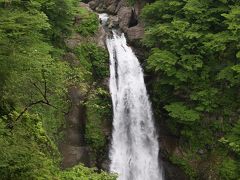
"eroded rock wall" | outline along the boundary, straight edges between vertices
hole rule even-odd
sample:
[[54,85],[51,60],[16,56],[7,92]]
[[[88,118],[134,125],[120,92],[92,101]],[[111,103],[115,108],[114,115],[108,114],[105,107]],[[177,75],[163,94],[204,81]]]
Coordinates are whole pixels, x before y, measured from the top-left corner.
[[[64,134],[64,139],[59,144],[59,149],[63,157],[61,165],[63,169],[72,167],[80,163],[84,164],[86,166],[90,167],[97,166],[102,169],[102,165],[108,166],[104,164],[107,158],[103,158],[102,162],[97,162],[96,158],[90,147],[86,142],[85,137],[85,133],[86,125],[87,121],[86,108],[82,102],[86,100],[86,92],[82,92],[78,84],[75,85],[68,88],[68,99],[71,104],[68,112],[65,117],[66,123],[65,121],[66,126],[63,130]],[[85,37],[80,35],[79,33],[75,32],[69,37],[65,40],[65,44],[68,50],[63,56],[63,60],[69,63],[73,67],[79,67],[80,62],[77,56],[74,51],[75,48],[82,44],[87,43],[95,43],[99,46],[105,48],[105,33],[102,26],[101,27],[99,23],[99,29],[94,35]],[[79,3],[79,7],[92,11],[87,4],[83,3]],[[81,23],[81,17],[75,16],[75,23]]]
[[[143,1],[136,1],[135,5],[131,6],[129,4],[126,0],[94,0],[89,2],[89,6],[95,11],[99,13],[105,12],[113,16],[114,17],[110,18],[110,24],[114,25],[116,28],[116,23],[119,27],[126,35],[130,44],[134,44],[142,38],[144,34],[144,25],[142,21],[139,19],[141,10],[145,4],[145,2]],[[111,22],[112,18],[113,22]]]

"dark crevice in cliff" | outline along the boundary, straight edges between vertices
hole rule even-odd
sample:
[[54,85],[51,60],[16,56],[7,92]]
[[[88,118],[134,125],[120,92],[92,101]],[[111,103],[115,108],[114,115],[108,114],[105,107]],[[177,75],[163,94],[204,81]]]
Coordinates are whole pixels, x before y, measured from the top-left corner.
[[138,25],[138,19],[136,13],[134,9],[132,9],[132,12],[128,26],[128,28],[130,28]]

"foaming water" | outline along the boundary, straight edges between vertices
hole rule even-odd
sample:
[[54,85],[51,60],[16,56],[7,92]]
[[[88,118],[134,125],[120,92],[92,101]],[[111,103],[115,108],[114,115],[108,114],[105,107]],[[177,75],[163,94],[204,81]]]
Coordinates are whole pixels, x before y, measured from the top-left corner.
[[127,44],[124,34],[118,35],[117,31],[112,30],[113,36],[109,36],[107,39],[107,45],[110,56],[110,88],[112,99],[114,115],[113,120],[113,125],[112,142],[110,152],[111,165],[110,166],[110,171],[118,174],[119,176],[118,180],[163,180],[162,169],[159,163],[158,158],[159,146],[153,120],[151,105],[149,101],[143,77],[144,75],[139,62],[132,50]]
[[104,13],[100,14],[99,15],[99,19],[101,20],[101,24],[103,25],[107,25],[106,24],[109,18],[108,14]]

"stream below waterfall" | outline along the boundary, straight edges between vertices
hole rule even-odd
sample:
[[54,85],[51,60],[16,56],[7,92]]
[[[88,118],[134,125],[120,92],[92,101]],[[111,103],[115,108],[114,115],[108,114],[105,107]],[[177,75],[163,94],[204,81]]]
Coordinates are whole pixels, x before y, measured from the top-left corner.
[[[113,127],[111,147],[109,155],[111,162],[110,167],[110,171],[118,174],[118,180],[163,180],[163,171],[158,159],[159,148],[158,139],[155,128],[151,107],[145,85],[143,71],[137,58],[130,47],[127,44],[124,34],[117,30],[112,30],[111,35],[107,35],[106,42],[110,57],[110,90],[112,98],[113,108]],[[107,22],[108,18],[107,14],[101,14],[99,15],[103,25]]]

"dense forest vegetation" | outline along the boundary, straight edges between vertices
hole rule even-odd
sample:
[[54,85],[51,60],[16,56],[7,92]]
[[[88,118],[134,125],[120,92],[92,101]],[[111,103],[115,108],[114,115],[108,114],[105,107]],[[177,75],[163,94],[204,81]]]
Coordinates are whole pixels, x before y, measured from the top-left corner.
[[173,135],[179,137],[179,143],[183,153],[181,154],[171,154],[169,158],[174,163],[178,165],[193,179],[218,179],[235,180],[240,178],[240,113],[239,109],[240,97],[240,2],[236,0],[159,0],[145,6],[142,13],[142,18],[145,22],[146,28],[145,36],[142,42],[146,47],[151,48],[151,52],[148,57],[146,69],[153,75],[151,81],[151,95],[155,112],[158,119],[164,119]]
[[[108,63],[108,55],[105,49],[87,40],[98,32],[99,22],[97,15],[79,6],[79,0],[0,0],[0,153],[0,179],[5,180],[49,179],[114,180],[115,176],[98,170],[85,167],[81,164],[69,169],[64,170],[60,169],[61,156],[57,144],[64,138],[65,118],[71,104],[68,97],[68,87],[77,86],[83,95],[82,103],[86,109],[87,122],[85,135],[86,142],[91,148],[96,159],[101,158],[107,142],[104,133],[101,128],[104,121],[111,118],[111,104],[109,100],[109,94],[103,82],[109,76]],[[145,26],[145,34],[140,44],[148,50],[145,70],[150,76],[149,85],[150,95],[156,120],[160,120],[164,122],[173,136],[177,137],[181,153],[168,154],[169,161],[178,166],[192,179],[205,179],[238,180],[240,176],[240,51],[240,0],[156,0],[146,4],[142,10],[141,19]],[[71,49],[66,46],[65,40],[74,33],[78,33],[84,40],[75,48]],[[64,55],[68,52],[75,53],[78,63],[73,64],[64,60]],[[129,0],[129,6],[136,4],[136,0]],[[82,18],[79,23],[75,16]]]
[[[87,97],[83,100],[87,107],[87,113],[90,119],[101,121],[109,102],[105,100],[108,95],[106,91],[98,85],[98,82],[108,76],[108,66],[107,62],[108,58],[106,51],[95,44],[82,44],[78,47],[72,50],[78,57],[81,65],[75,66],[63,60],[63,54],[70,50],[65,46],[64,40],[74,32],[77,32],[85,37],[90,36],[95,33],[98,29],[99,24],[97,16],[78,6],[79,1],[71,0],[40,0],[30,1],[14,0],[12,1],[0,0],[0,7],[0,95],[0,179],[6,180],[9,179],[17,180],[36,179],[99,179],[116,179],[114,177],[105,173],[97,173],[95,170],[86,168],[81,165],[75,167],[64,171],[60,170],[60,164],[61,158],[57,147],[58,143],[64,135],[58,130],[64,126],[64,117],[67,112],[70,105],[67,95],[68,87],[75,85],[79,86],[82,92]],[[104,142],[101,137],[101,133],[97,124],[93,129],[88,128],[86,135],[88,140],[89,145],[94,144],[93,146],[96,151],[101,147]],[[74,18],[76,14],[81,15],[82,19],[80,24],[74,25]],[[87,127],[92,127],[91,120]]]

